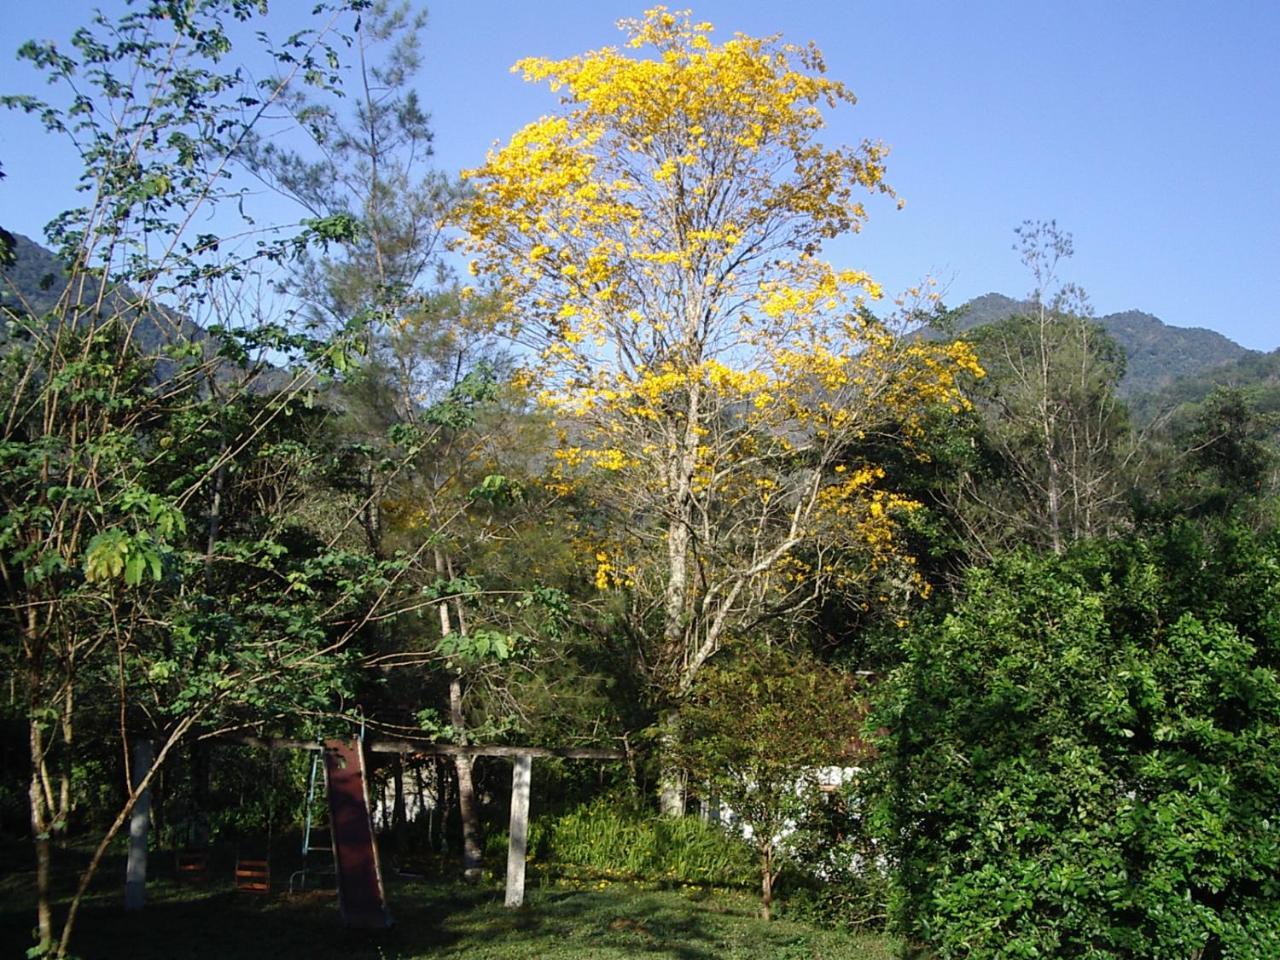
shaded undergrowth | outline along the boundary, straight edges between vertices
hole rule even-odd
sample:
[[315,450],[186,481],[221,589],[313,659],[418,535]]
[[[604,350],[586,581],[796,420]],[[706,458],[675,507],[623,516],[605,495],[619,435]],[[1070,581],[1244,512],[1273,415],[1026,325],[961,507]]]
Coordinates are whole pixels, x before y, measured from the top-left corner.
[[[509,910],[502,905],[502,889],[496,881],[473,886],[388,877],[389,900],[396,923],[389,931],[369,932],[344,930],[332,894],[318,891],[291,895],[284,890],[288,877],[276,876],[269,898],[235,892],[226,866],[215,859],[208,882],[176,880],[163,857],[156,856],[147,908],[138,914],[125,914],[121,908],[123,861],[110,861],[83,912],[74,952],[84,960],[227,960],[420,960],[457,957],[472,960],[612,960],[629,956],[660,960],[896,960],[898,954],[888,938],[856,935],[783,920],[766,924],[755,916],[756,902],[749,894],[705,889],[655,889],[614,882],[533,885],[523,909]],[[31,876],[22,861],[6,856],[6,871],[0,885],[0,938],[6,956],[20,957],[30,940],[34,915]]]

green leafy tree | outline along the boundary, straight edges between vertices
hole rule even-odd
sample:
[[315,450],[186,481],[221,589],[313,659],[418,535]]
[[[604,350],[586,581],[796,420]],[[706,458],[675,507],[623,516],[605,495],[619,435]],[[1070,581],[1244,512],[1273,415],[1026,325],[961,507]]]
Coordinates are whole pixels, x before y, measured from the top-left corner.
[[[465,512],[470,485],[457,468],[474,449],[477,408],[493,399],[496,387],[487,368],[474,369],[484,336],[468,336],[456,287],[439,254],[440,225],[459,193],[444,175],[429,167],[432,133],[412,84],[419,67],[425,13],[413,11],[410,4],[378,0],[363,12],[354,36],[358,84],[350,99],[294,90],[286,105],[311,142],[294,150],[259,135],[246,140],[242,156],[258,175],[315,216],[356,218],[363,228],[345,244],[310,255],[297,271],[298,288],[308,316],[321,327],[341,327],[353,317],[366,316],[364,364],[338,398],[344,414],[338,433],[345,443],[344,463],[350,475],[346,492],[359,506],[360,529],[366,548],[381,556],[393,540],[421,559],[417,578],[436,596],[442,638],[457,634],[464,622],[456,591],[473,592],[473,582],[458,580],[458,563],[438,537]],[[482,852],[470,757],[454,758],[463,827],[465,871],[477,876]],[[377,663],[422,666],[421,643],[395,643],[383,630]],[[446,696],[451,727],[462,742],[468,741],[462,676],[455,672]]]
[[[281,68],[279,76],[255,85],[230,60],[229,23],[254,17],[259,7],[237,0],[131,8],[114,20],[100,13],[74,33],[71,48],[29,42],[19,52],[50,78],[54,99],[6,95],[4,105],[38,116],[50,134],[67,137],[81,153],[83,205],[56,217],[46,231],[62,262],[51,306],[7,299],[3,311],[11,332],[0,358],[0,596],[10,628],[4,651],[25,699],[32,763],[28,795],[37,856],[37,953],[67,956],[80,903],[96,868],[137,798],[184,740],[234,726],[326,710],[347,686],[346,654],[395,591],[409,564],[401,558],[376,558],[290,521],[320,457],[299,425],[324,417],[313,403],[317,388],[352,369],[364,316],[320,338],[276,315],[270,298],[254,304],[237,295],[313,245],[348,240],[357,230],[354,217],[336,212],[259,232],[246,219],[237,229],[200,233],[207,214],[217,223],[246,200],[231,172],[255,125],[292,90],[304,85],[330,89],[338,82],[338,28],[347,10],[321,5],[305,29],[264,50]],[[109,817],[61,926],[54,929],[48,845],[72,814],[71,771],[85,719],[113,715],[117,722],[92,734],[118,737],[126,800]],[[136,784],[128,772],[129,740],[138,734],[156,740],[156,764]],[[211,321],[202,331],[190,317]]]
[[747,651],[730,663],[708,666],[681,713],[677,754],[682,764],[749,827],[760,870],[762,917],[770,919],[777,879],[790,859],[786,835],[807,812],[820,768],[847,763],[857,752],[864,713],[852,676],[810,658],[793,656],[773,646]]
[[1278,422],[1277,414],[1261,412],[1254,397],[1239,388],[1219,387],[1196,406],[1192,422],[1175,435],[1173,447],[1183,452],[1168,475],[1168,488],[1184,511],[1198,515],[1225,516],[1237,511],[1248,511],[1261,520],[1268,512],[1266,501],[1274,492],[1278,459],[1274,441]]
[[[907,663],[891,677],[877,721],[887,732],[880,743],[878,826],[896,870],[894,912],[901,932],[932,947],[940,958],[1081,957],[1271,957],[1280,949],[1280,841],[1272,822],[1280,776],[1272,759],[1280,737],[1280,682],[1276,628],[1277,544],[1232,527],[1211,534],[1180,523],[1153,540],[1079,545],[1058,557],[1017,554],[971,574],[950,615],[914,629],[906,645]],[[1243,592],[1251,599],[1237,605],[1227,596]]]

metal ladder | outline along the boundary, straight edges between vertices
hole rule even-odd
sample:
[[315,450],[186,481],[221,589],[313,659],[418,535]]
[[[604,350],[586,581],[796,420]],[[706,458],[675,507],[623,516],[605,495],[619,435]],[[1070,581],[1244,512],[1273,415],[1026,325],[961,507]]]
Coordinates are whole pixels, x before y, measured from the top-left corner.
[[[336,877],[336,869],[332,866],[333,847],[331,827],[326,814],[321,824],[316,822],[315,809],[319,778],[318,774],[322,760],[322,751],[315,751],[313,755],[309,781],[304,830],[301,849],[303,867],[291,874],[289,882],[289,893],[305,890],[309,874],[314,873],[319,876]],[[330,857],[328,868],[312,870],[309,856],[313,853],[327,853]],[[315,842],[314,834],[327,834],[327,842],[322,838],[320,843]],[[327,798],[324,807],[327,812],[328,807]]]

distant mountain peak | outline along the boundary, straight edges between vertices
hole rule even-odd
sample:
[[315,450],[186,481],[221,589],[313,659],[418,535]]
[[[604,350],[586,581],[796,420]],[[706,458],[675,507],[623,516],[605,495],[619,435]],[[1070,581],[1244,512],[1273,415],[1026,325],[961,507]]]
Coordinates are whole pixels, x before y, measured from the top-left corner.
[[[1175,327],[1144,311],[1134,309],[1095,318],[1125,351],[1127,362],[1126,374],[1120,386],[1120,393],[1129,396],[1151,392],[1164,388],[1180,378],[1193,377],[1257,353],[1236,343],[1220,333],[1203,327]],[[969,301],[960,308],[957,329],[962,331],[1006,319],[1027,311],[1031,303],[991,291]]]

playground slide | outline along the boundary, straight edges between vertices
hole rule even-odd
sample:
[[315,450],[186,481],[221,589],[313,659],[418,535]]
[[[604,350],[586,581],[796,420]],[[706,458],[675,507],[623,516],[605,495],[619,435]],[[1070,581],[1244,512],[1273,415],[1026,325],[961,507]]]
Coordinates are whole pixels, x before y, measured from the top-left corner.
[[339,906],[344,922],[350,926],[382,928],[390,925],[391,919],[387,909],[367,794],[363,753],[359,741],[328,740],[323,743],[334,854],[338,881]]

